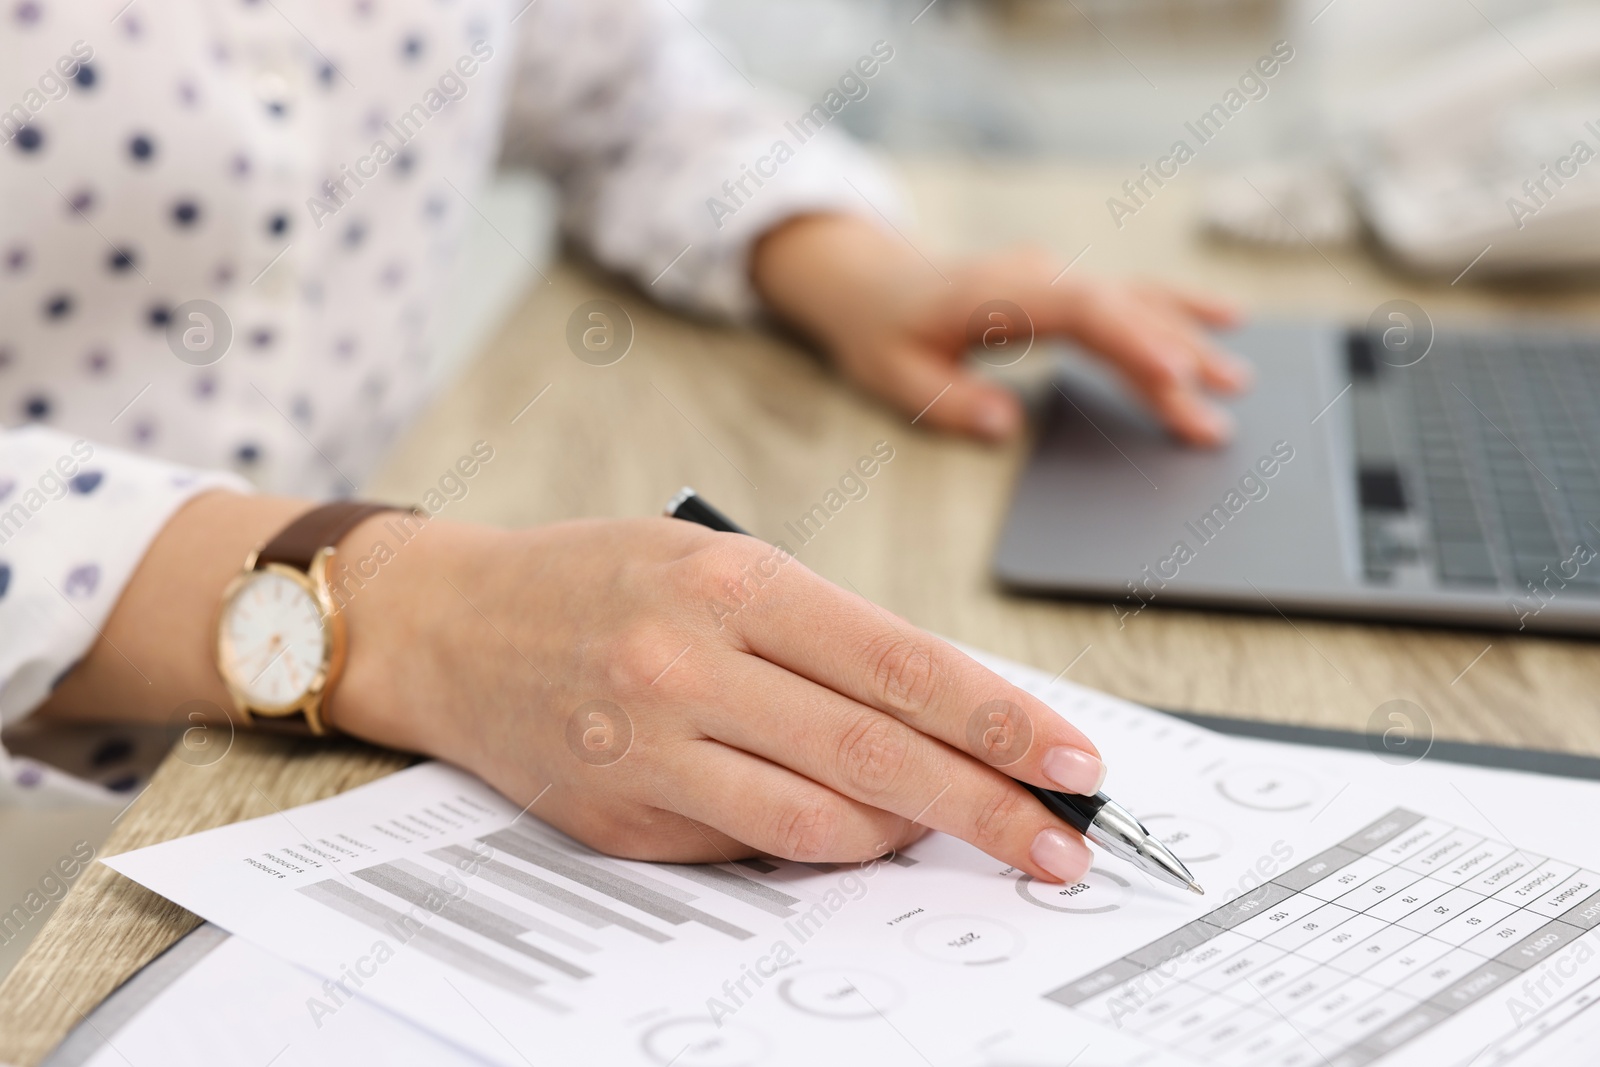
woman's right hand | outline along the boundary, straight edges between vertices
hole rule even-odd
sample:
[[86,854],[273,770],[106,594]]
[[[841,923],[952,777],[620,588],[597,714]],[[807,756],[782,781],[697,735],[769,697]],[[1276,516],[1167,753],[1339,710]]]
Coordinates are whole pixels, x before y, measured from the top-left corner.
[[[570,522],[514,532],[433,520],[410,543],[389,543],[393,556],[348,602],[349,660],[327,712],[333,726],[377,742],[437,756],[474,772],[532,813],[601,851],[647,860],[720,861],[761,853],[802,861],[859,861],[902,846],[931,828],[947,832],[1044,881],[1077,881],[1093,858],[1078,834],[1048,811],[1012,778],[1053,789],[1093,794],[1105,773],[1093,743],[1049,708],[941,641],[815,575],[787,554],[753,539],[667,519]],[[346,555],[393,536],[379,516],[348,535]]]

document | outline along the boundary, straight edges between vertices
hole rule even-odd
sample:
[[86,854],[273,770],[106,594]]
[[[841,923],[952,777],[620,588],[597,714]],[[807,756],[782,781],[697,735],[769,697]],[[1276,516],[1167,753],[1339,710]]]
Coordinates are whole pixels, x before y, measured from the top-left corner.
[[311,1019],[304,1006],[309,991],[323,980],[247,941],[208,924],[196,929],[173,949],[140,972],[97,1009],[40,1066],[46,1067],[294,1067],[371,1064],[387,1067],[474,1067],[485,1062],[364,999],[352,999],[341,1009],[336,1026]]
[[808,865],[763,859],[701,867],[608,859],[561,835],[464,772],[426,763],[332,799],[111,858],[109,865],[286,962],[278,964],[281,1001],[297,1000],[305,1021],[276,1064],[319,1063],[335,1031],[413,1025],[467,1056],[491,1063],[583,1062],[695,1065],[855,1063],[1122,1065],[1198,1063],[1280,1065],[1578,1063],[1600,1029],[1600,869],[1600,835],[1572,815],[1600,808],[1600,785],[1428,762],[1393,767],[1373,756],[1226,737],[1013,664],[982,658],[1095,737],[1113,771],[1107,786],[1194,869],[1207,897],[1172,890],[1109,858],[1075,886],[1045,885],[941,834],[870,864]]

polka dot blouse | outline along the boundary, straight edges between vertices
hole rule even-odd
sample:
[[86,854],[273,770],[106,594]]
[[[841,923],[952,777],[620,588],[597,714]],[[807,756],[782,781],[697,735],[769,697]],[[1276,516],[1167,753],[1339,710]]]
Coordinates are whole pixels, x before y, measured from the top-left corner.
[[826,209],[865,214],[894,198],[881,174],[834,129],[805,143],[774,177],[732,202],[723,187],[766,154],[804,104],[760,97],[667,0],[0,0],[0,397],[0,720],[12,723],[40,703],[90,645],[151,539],[182,501],[218,484],[319,497],[352,495],[427,397],[429,338],[466,220],[497,160],[544,169],[561,189],[563,229],[603,265],[636,278],[661,300],[700,312],[739,318],[757,310],[746,267],[752,241],[785,216]]

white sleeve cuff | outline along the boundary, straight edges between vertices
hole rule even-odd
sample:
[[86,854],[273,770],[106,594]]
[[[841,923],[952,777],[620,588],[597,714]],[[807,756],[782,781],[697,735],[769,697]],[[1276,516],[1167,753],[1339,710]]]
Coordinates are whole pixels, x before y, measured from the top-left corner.
[[[803,143],[781,126],[782,138],[756,134],[726,144],[693,167],[676,171],[677,187],[649,189],[646,173],[622,176],[605,193],[619,202],[597,205],[591,235],[594,254],[606,266],[631,272],[661,302],[736,321],[753,319],[763,307],[751,276],[751,258],[758,239],[786,220],[815,212],[854,215],[878,226],[902,225],[907,213],[893,180],[864,150],[835,129],[824,130]],[[622,201],[651,204],[651,216],[627,208]],[[770,174],[757,185],[757,168]]]
[[42,426],[0,431],[0,725],[14,724],[44,702],[57,682],[87,653],[151,542],[179,506],[201,492],[220,488],[249,493],[250,484],[231,474],[198,471],[118,451]]

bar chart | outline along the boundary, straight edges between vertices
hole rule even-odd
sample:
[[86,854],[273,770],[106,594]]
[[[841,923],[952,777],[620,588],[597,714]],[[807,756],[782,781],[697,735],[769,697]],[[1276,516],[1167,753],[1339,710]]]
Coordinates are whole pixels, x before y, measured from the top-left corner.
[[[556,848],[554,839],[532,831],[512,827],[480,838],[482,843],[559,876],[674,925],[691,921],[739,940],[750,939],[754,933],[691,905],[694,894],[594,855],[582,857],[573,849]],[[732,881],[755,886],[749,879],[719,871],[728,881],[719,884],[722,892],[743,900],[731,887]]]
[[[454,969],[559,1014],[581,1002],[581,985],[607,973],[637,965],[638,957],[626,946],[663,946],[689,936],[734,945],[756,938],[758,929],[802,916],[810,904],[773,883],[788,874],[804,877],[815,874],[801,865],[756,859],[728,865],[639,864],[607,858],[530,819],[497,826],[498,820],[478,821],[469,805],[450,805],[456,825],[408,820],[372,826],[387,841],[405,833],[407,849],[380,862],[334,868],[334,874],[297,887],[302,897],[377,932],[394,951],[410,947]],[[348,834],[342,839],[351,858],[376,853],[361,837]],[[296,851],[303,860],[308,854],[303,844]]]
[[557,1011],[565,1011],[564,1005],[536,991],[544,982],[483,952],[444,932],[419,922],[415,917],[392,908],[334,879],[328,879],[299,889],[304,895],[361,924],[392,937],[402,946],[413,945],[421,952],[447,965],[531,1002],[541,1004]]

